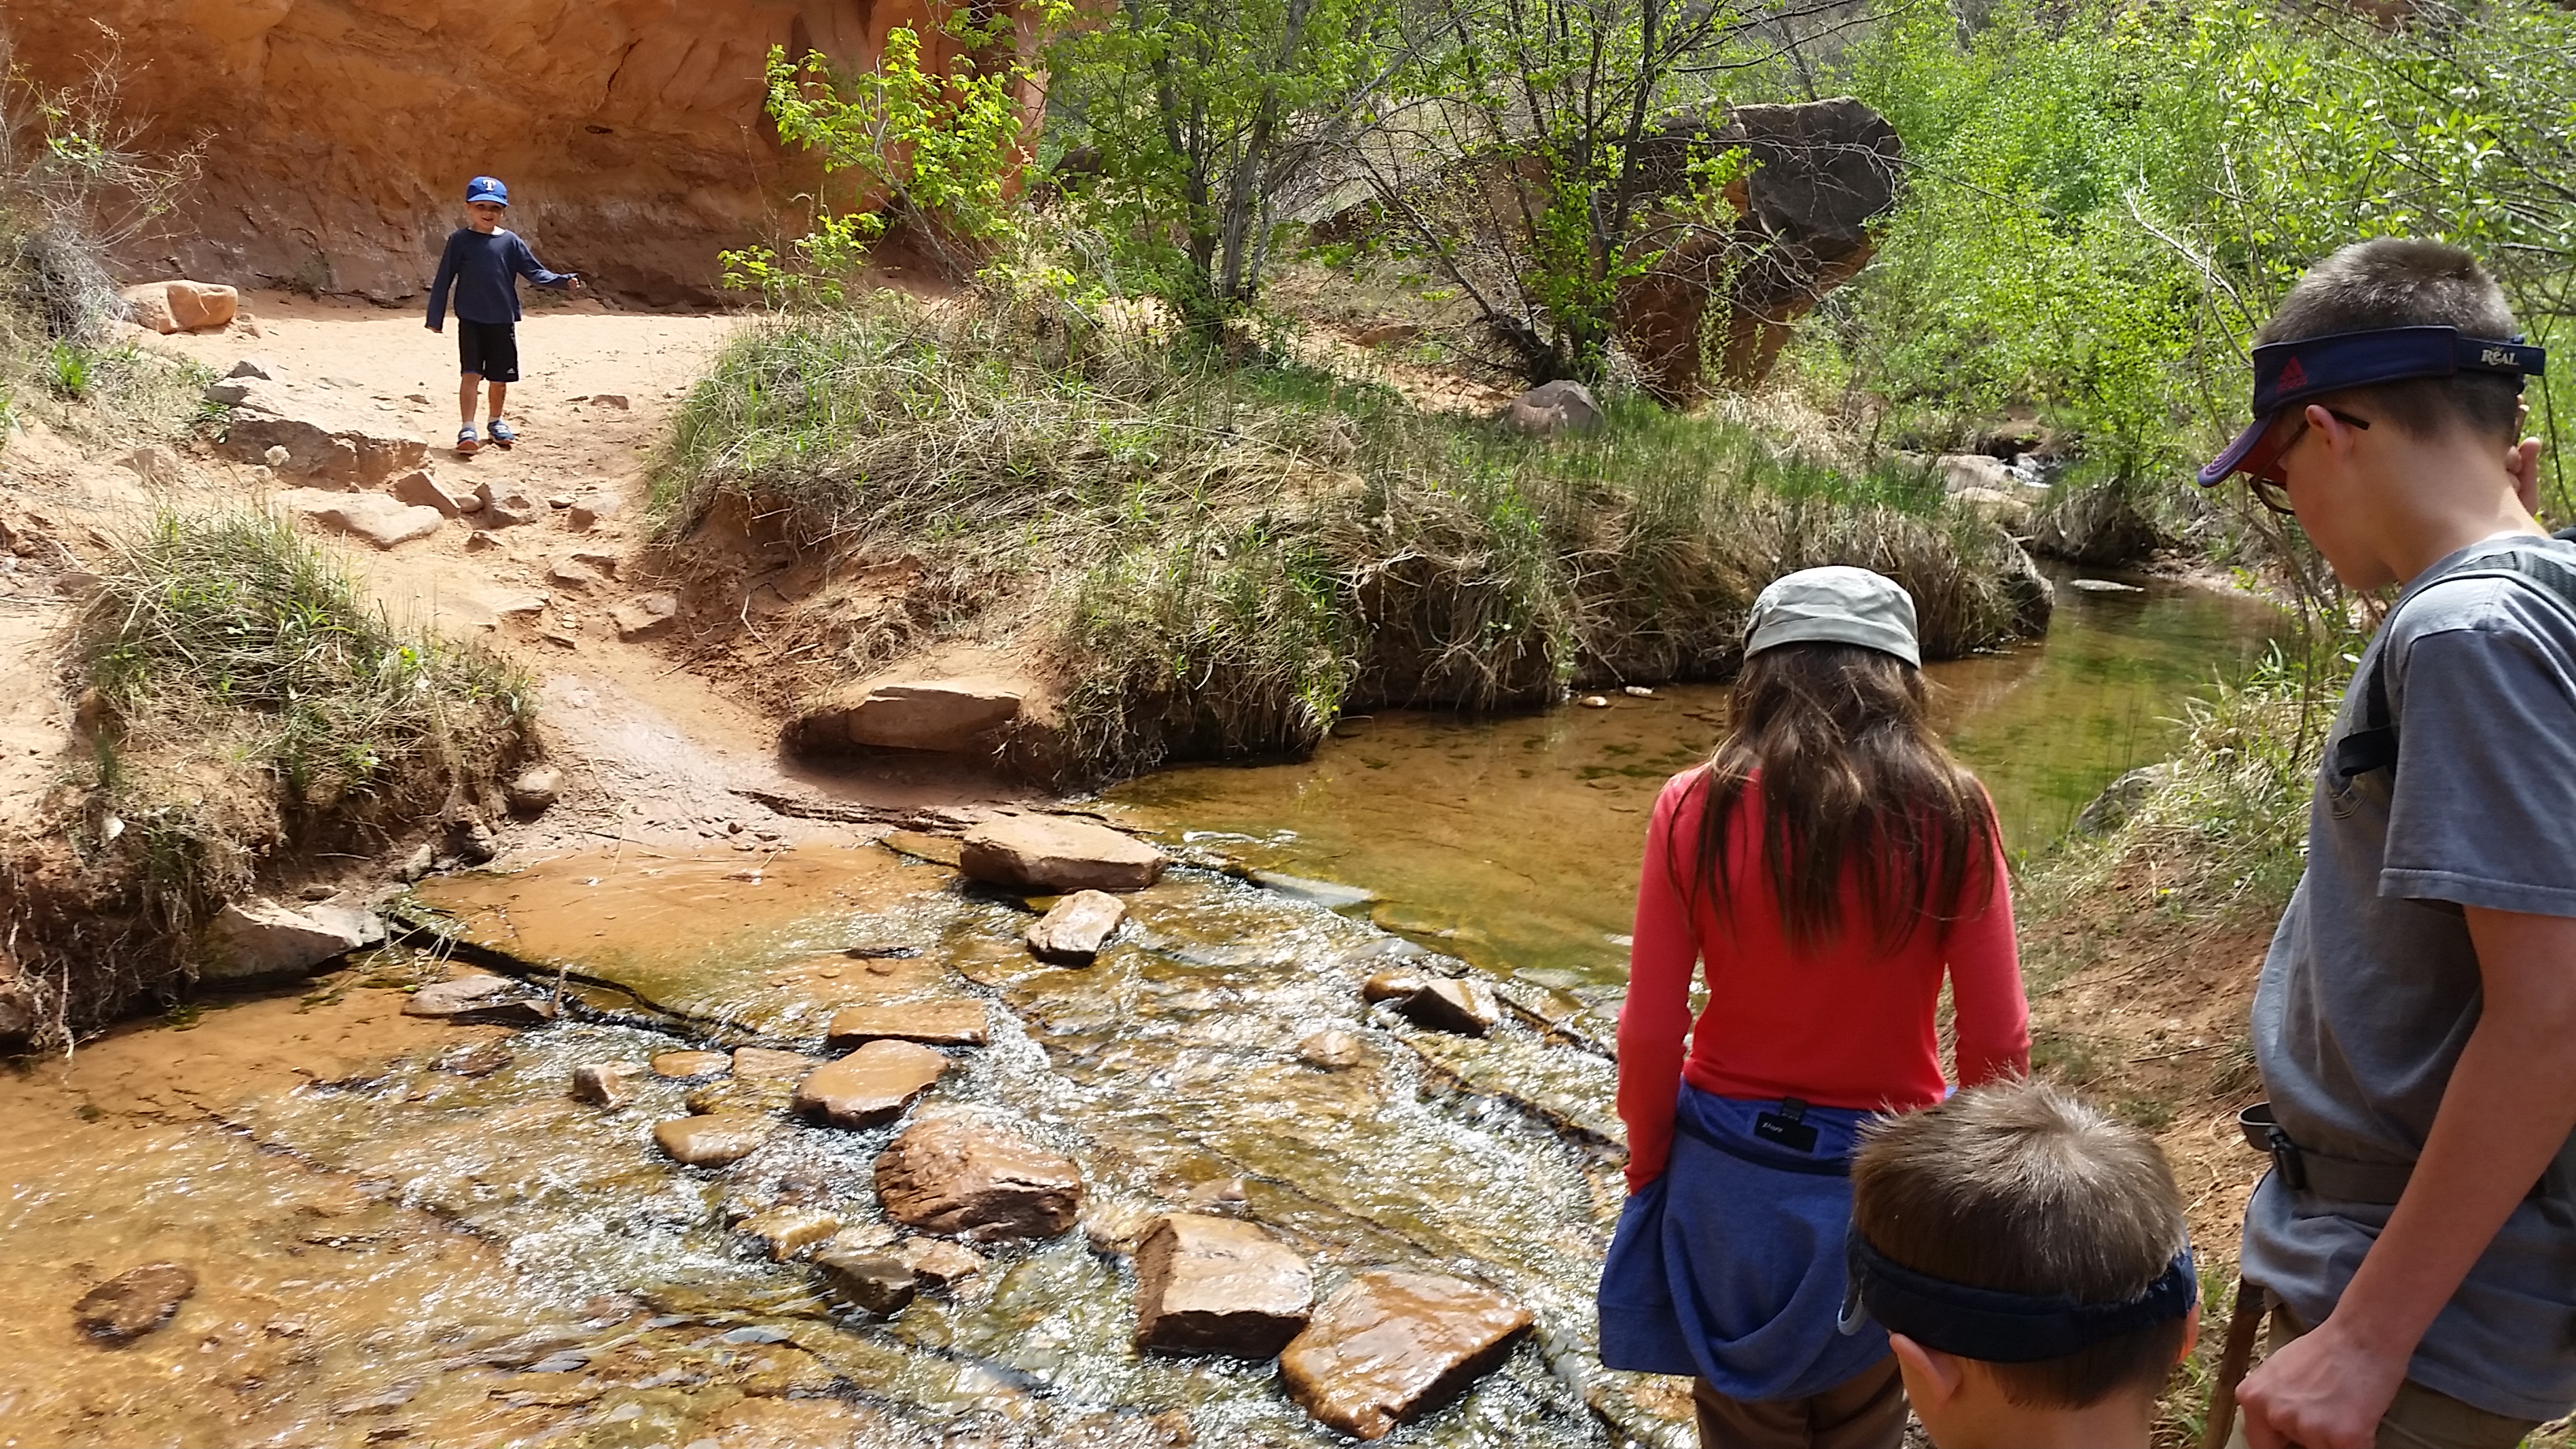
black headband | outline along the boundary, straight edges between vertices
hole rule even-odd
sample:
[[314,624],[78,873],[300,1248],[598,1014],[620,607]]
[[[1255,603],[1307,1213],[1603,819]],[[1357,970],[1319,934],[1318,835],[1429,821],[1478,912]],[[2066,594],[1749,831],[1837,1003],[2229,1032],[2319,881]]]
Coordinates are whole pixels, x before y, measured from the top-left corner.
[[2025,1363],[2062,1357],[2131,1332],[2185,1315],[2197,1304],[2197,1281],[2190,1249],[2186,1247],[2139,1296],[2120,1302],[2084,1304],[2065,1294],[2034,1295],[1977,1288],[1927,1276],[1892,1262],[1876,1251],[1855,1227],[1847,1236],[1848,1284],[1840,1320],[1843,1333],[1856,1333],[1864,1316],[1927,1347],[1964,1358],[1997,1363]]

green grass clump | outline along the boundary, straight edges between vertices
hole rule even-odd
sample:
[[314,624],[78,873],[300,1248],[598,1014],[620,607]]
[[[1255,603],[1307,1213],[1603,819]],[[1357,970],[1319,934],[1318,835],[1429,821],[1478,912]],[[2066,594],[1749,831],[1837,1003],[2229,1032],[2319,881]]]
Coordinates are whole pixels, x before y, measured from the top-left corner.
[[836,672],[852,678],[934,635],[978,627],[1049,637],[1067,701],[1061,730],[1074,775],[1126,774],[1167,760],[1292,752],[1312,746],[1342,708],[1391,704],[1466,709],[1537,705],[1559,697],[1569,681],[1650,682],[1731,672],[1750,596],[1779,571],[1835,561],[1881,568],[1915,592],[1928,653],[1943,658],[2002,641],[2016,631],[2018,550],[1913,471],[1849,478],[1780,453],[1742,427],[1622,406],[1596,435],[1538,443],[1480,421],[1420,412],[1388,389],[1273,361],[1240,362],[1146,327],[1104,326],[1069,307],[1035,314],[968,301],[933,307],[887,299],[857,310],[792,316],[756,329],[725,352],[685,404],[655,497],[674,539],[729,502],[805,547],[840,556],[909,558],[920,569],[908,628],[849,635]]
[[100,772],[91,828],[98,847],[138,853],[155,921],[183,934],[203,908],[250,884],[262,857],[407,822],[486,787],[520,750],[533,712],[531,681],[489,653],[395,625],[329,557],[270,514],[163,512],[115,542],[78,628],[79,663],[96,695]]

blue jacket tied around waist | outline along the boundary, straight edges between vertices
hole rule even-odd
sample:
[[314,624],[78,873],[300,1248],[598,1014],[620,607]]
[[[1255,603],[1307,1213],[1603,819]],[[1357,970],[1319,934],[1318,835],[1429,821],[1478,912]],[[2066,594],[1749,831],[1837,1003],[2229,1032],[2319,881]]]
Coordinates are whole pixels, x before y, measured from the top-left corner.
[[1872,1323],[1848,1335],[1836,1326],[1846,1287],[1845,1244],[1852,1209],[1847,1165],[1868,1112],[1808,1106],[1802,1123],[1817,1130],[1814,1151],[1799,1151],[1756,1136],[1756,1117],[1781,1110],[1778,1101],[1745,1101],[1712,1095],[1684,1085],[1679,1092],[1673,1141],[1665,1174],[1626,1200],[1598,1291],[1601,1362],[1615,1369],[1698,1376],[1725,1395],[1748,1402],[1794,1398],[1822,1392],[1873,1366],[1889,1353],[1884,1332]]

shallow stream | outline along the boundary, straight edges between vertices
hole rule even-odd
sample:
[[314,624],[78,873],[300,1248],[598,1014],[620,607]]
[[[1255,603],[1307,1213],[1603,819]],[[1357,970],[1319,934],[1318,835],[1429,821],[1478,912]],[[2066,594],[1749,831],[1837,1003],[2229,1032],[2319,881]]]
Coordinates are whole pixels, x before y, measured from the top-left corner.
[[[682,855],[632,847],[425,885],[419,900],[466,940],[560,975],[566,1020],[534,1031],[436,1025],[398,1015],[404,989],[448,969],[420,952],[390,950],[294,994],[215,1010],[0,1078],[0,1104],[26,1125],[0,1148],[0,1444],[1322,1445],[1348,1442],[1303,1414],[1270,1364],[1138,1355],[1130,1241],[1154,1213],[1197,1207],[1256,1219],[1315,1265],[1320,1297],[1357,1269],[1388,1266],[1474,1278],[1530,1308],[1537,1331],[1457,1402],[1395,1432],[1392,1443],[1503,1448],[1689,1442],[1687,1397],[1671,1382],[1603,1372],[1591,1356],[1591,1290],[1619,1197],[1608,1039],[1643,814],[1658,784],[1715,738],[1721,692],[1691,687],[1527,718],[1356,720],[1309,763],[1172,773],[1119,790],[1111,810],[1194,861],[1131,899],[1131,923],[1091,967],[1046,966],[1021,946],[1034,903],[965,883],[931,839]],[[1086,1179],[1082,1226],[1052,1241],[981,1244],[982,1269],[882,1320],[824,1298],[805,1264],[776,1262],[735,1223],[781,1203],[827,1211],[861,1234],[883,1229],[871,1168],[896,1131],[789,1124],[731,1168],[683,1168],[655,1149],[651,1130],[707,1082],[642,1076],[634,1103],[606,1111],[565,1094],[573,1068],[693,1046],[771,1046],[823,1055],[823,1022],[841,1006],[962,997],[984,1002],[991,1031],[916,1108],[994,1122],[1072,1156]],[[2138,595],[2065,592],[2050,647],[1940,667],[1954,739],[1992,785],[2016,846],[2041,845],[2110,777],[2161,748],[2179,695],[2252,657],[2269,616],[2237,601],[2158,586]],[[87,1284],[160,1256],[191,1263],[201,1287],[166,1328],[118,1350],[81,1341],[67,1309]],[[1498,980],[1509,1011],[1483,1039],[1426,1030],[1358,991],[1374,971],[1470,969]],[[1255,885],[1245,867],[1365,887],[1374,906],[1332,911],[1293,879]],[[1355,1039],[1347,1053],[1312,1049],[1328,1028]]]

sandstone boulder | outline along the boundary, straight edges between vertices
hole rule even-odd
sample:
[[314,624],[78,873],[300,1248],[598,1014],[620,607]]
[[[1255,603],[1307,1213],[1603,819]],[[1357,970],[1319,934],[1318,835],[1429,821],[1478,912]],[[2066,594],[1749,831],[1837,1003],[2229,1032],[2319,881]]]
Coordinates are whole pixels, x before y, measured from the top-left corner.
[[1081,1174],[1073,1161],[1009,1132],[959,1117],[934,1117],[907,1128],[878,1159],[873,1176],[888,1216],[922,1232],[987,1239],[1051,1237],[1066,1230],[1078,1216],[1083,1188]]
[[276,501],[289,511],[333,531],[364,539],[378,548],[389,550],[403,543],[435,535],[446,517],[433,507],[407,505],[388,495],[368,492],[348,493],[298,488],[276,494]]
[[481,527],[493,529],[531,524],[550,514],[544,503],[523,487],[506,483],[497,487],[489,480],[478,482],[475,493],[479,506],[473,510]]
[[662,1152],[681,1163],[698,1167],[723,1167],[746,1157],[763,1145],[778,1127],[769,1117],[741,1114],[707,1114],[667,1120],[656,1125],[653,1135]]
[[433,508],[444,518],[458,518],[468,511],[467,505],[471,503],[478,512],[481,504],[474,494],[452,492],[427,469],[415,469],[398,476],[388,486],[388,494],[398,502],[411,506]]
[[725,1074],[731,1070],[732,1058],[728,1053],[697,1050],[676,1050],[657,1054],[649,1060],[650,1069],[657,1075],[667,1078],[690,1078]]
[[815,1255],[813,1260],[828,1291],[870,1313],[888,1317],[909,1305],[917,1294],[915,1273],[896,1257],[883,1253],[828,1247]]
[[1158,850],[1106,826],[1060,816],[1019,815],[978,824],[965,834],[959,852],[959,869],[974,879],[1015,889],[1057,893],[1085,890],[1132,891],[1152,884],[1161,874],[1166,860]]
[[297,909],[264,897],[227,903],[205,930],[199,969],[200,980],[223,981],[298,974],[351,951],[381,943],[385,937],[383,923],[370,912],[350,907],[319,904]]
[[347,410],[340,402],[274,381],[247,377],[220,381],[207,389],[208,398],[233,409],[224,433],[223,451],[239,460],[263,462],[281,474],[341,489],[377,488],[426,464],[429,449],[420,439],[389,434],[376,418]]
[[181,331],[169,306],[166,283],[148,283],[128,287],[121,291],[127,316],[136,326],[158,334],[172,334]]
[[1484,1036],[1500,1019],[1500,1008],[1494,992],[1485,983],[1471,979],[1431,978],[1425,982],[1422,990],[1404,1000],[1403,1011],[1417,1023],[1432,1029],[1472,1036]]
[[941,1078],[952,1062],[936,1049],[906,1041],[874,1040],[838,1061],[816,1069],[802,1080],[794,1094],[794,1110],[837,1126],[859,1128],[893,1120]]
[[132,1269],[94,1287],[74,1305],[74,1321],[80,1330],[95,1340],[115,1344],[126,1343],[162,1327],[197,1286],[196,1275],[187,1266],[161,1261]]
[[1358,1274],[1331,1297],[1280,1355],[1280,1368],[1292,1396],[1319,1422],[1360,1439],[1371,1440],[1460,1396],[1475,1380],[1498,1365],[1534,1320],[1527,1310],[1491,1290],[1453,1278],[1412,1272],[1378,1271]]
[[985,677],[933,680],[880,681],[834,711],[846,742],[859,747],[948,752],[991,749],[994,732],[1012,723],[1021,711],[1023,688],[1018,682]]
[[1043,960],[1088,964],[1125,919],[1127,906],[1115,896],[1100,890],[1080,890],[1059,900],[1041,919],[1031,925],[1025,935],[1028,949]]
[[1599,429],[1605,418],[1589,390],[1580,381],[1560,380],[1540,385],[1521,394],[1506,408],[1505,419],[1516,431],[1536,436],[1551,436],[1573,432],[1587,432]]
[[937,1046],[981,1046],[987,1039],[987,1006],[978,999],[953,998],[889,1005],[846,1008],[832,1016],[827,1029],[828,1046],[836,1050],[847,1050],[877,1039],[891,1039]]
[[1186,1354],[1209,1353],[1256,1359],[1274,1357],[1305,1327],[1313,1306],[1313,1279],[1307,1263],[1255,1224],[1199,1214],[1176,1214],[1162,1218],[1136,1247],[1139,1349]]
[[611,1110],[622,1108],[633,1100],[635,1093],[635,1079],[643,1069],[639,1064],[627,1062],[585,1064],[576,1068],[571,1077],[570,1094],[577,1099]]
[[677,621],[681,604],[676,594],[666,591],[653,591],[636,595],[611,609],[611,618],[621,638],[632,640],[658,637],[669,632]]
[[238,293],[234,287],[176,279],[126,287],[122,294],[135,325],[163,334],[216,330],[231,324],[238,309]]

